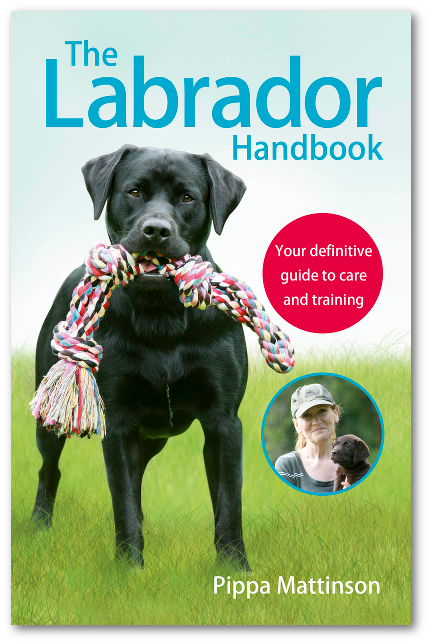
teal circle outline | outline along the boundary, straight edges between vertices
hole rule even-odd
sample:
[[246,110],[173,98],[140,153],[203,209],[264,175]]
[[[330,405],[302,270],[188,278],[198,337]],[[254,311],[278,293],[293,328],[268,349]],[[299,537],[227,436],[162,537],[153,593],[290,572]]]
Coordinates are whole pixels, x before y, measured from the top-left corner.
[[[326,372],[315,372],[297,378],[291,381],[281,388],[271,400],[267,407],[262,421],[261,438],[262,446],[266,459],[268,463],[279,479],[290,487],[299,492],[315,496],[333,496],[344,493],[356,487],[370,475],[378,462],[383,449],[385,435],[384,424],[382,416],[378,406],[372,396],[359,384],[355,381],[345,376],[338,374]],[[279,474],[269,459],[265,445],[264,436],[264,430],[267,416],[273,403],[280,394],[294,383],[306,378],[314,377],[329,376],[340,378],[350,382],[363,391],[371,401],[377,411],[381,426],[381,442],[377,456],[369,472],[359,481],[346,489],[341,490],[334,492],[318,493],[300,489],[290,483]]]

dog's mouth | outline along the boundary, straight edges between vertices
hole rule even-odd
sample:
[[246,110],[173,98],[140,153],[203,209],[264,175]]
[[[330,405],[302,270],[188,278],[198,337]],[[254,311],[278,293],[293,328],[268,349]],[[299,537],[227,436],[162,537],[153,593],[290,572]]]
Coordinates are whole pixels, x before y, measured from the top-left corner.
[[139,267],[139,276],[155,278],[155,277],[164,278],[168,276],[165,271],[160,272],[161,267],[171,262],[172,260],[159,252],[155,251],[146,251],[145,253],[133,252],[132,255]]
[[[164,277],[164,275],[161,275],[158,269],[156,264],[153,263],[152,259],[144,259],[139,262],[141,272],[140,274],[145,277]],[[143,268],[143,273],[142,271]]]
[[167,257],[163,256],[159,253],[147,251],[145,254],[133,253],[137,263],[139,264],[140,270],[139,275],[135,278],[134,283],[137,288],[150,289],[164,289],[169,288],[171,280],[168,279],[168,274],[160,272],[159,267],[170,261]]
[[342,454],[340,454],[336,452],[331,452],[330,455],[331,460],[335,463],[339,465],[344,466],[348,465],[350,461],[350,459],[346,458],[342,458]]
[[[129,251],[133,257],[136,263],[139,267],[139,272],[134,281],[135,287],[146,289],[165,289],[170,287],[173,282],[170,278],[170,272],[166,270],[165,265],[176,261],[186,255],[187,249],[185,248],[184,254],[179,256],[177,252],[161,252],[156,250],[148,249],[144,251],[142,249]],[[124,242],[120,243],[125,247]]]

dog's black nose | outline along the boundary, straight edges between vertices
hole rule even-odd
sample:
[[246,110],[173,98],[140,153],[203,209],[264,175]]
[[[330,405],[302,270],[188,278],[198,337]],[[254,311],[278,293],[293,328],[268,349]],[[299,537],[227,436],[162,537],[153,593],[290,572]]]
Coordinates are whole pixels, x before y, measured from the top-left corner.
[[168,221],[155,218],[153,218],[146,221],[143,225],[143,234],[145,239],[155,245],[159,245],[166,241],[171,237],[173,232],[171,226]]

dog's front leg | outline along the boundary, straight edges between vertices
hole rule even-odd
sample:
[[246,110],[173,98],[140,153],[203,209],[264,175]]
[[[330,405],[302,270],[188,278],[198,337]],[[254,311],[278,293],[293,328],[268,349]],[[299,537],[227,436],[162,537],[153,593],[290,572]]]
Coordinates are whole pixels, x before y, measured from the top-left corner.
[[346,479],[346,475],[343,473],[343,469],[341,472],[337,472],[334,484],[333,491],[334,492],[340,491],[344,489],[342,485],[342,481],[343,483]]
[[112,498],[116,537],[116,556],[120,558],[124,556],[135,562],[139,567],[144,567],[142,554],[144,543],[142,529],[141,488],[143,469],[142,448],[137,428],[114,426],[108,423],[106,436],[102,443],[109,487]]
[[65,444],[66,438],[65,436],[58,437],[53,431],[48,432],[46,428],[41,426],[40,420],[37,424],[36,434],[37,446],[42,457],[43,461],[42,467],[39,473],[39,482],[36,499],[32,515],[32,522],[39,523],[47,527],[51,526],[55,499],[61,475],[58,466],[59,459]]
[[242,531],[242,502],[241,498],[242,484],[242,425],[240,419],[236,416],[230,418],[218,417],[202,420],[202,424],[205,435],[204,458],[210,493],[214,512],[215,524],[215,545],[219,561],[229,560],[235,565],[247,571],[251,571],[246,555]]

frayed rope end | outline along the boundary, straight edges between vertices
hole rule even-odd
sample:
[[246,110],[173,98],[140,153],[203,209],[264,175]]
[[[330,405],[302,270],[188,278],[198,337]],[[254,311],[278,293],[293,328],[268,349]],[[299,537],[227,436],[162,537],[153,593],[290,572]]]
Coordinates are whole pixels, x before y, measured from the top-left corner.
[[69,362],[61,359],[51,368],[40,384],[30,404],[32,414],[36,419],[40,419],[47,430],[53,430],[58,436],[65,435],[69,436],[73,433],[81,437],[85,436],[89,437],[93,434],[99,434],[103,440],[106,432],[104,408],[95,378],[91,372],[75,363]]

